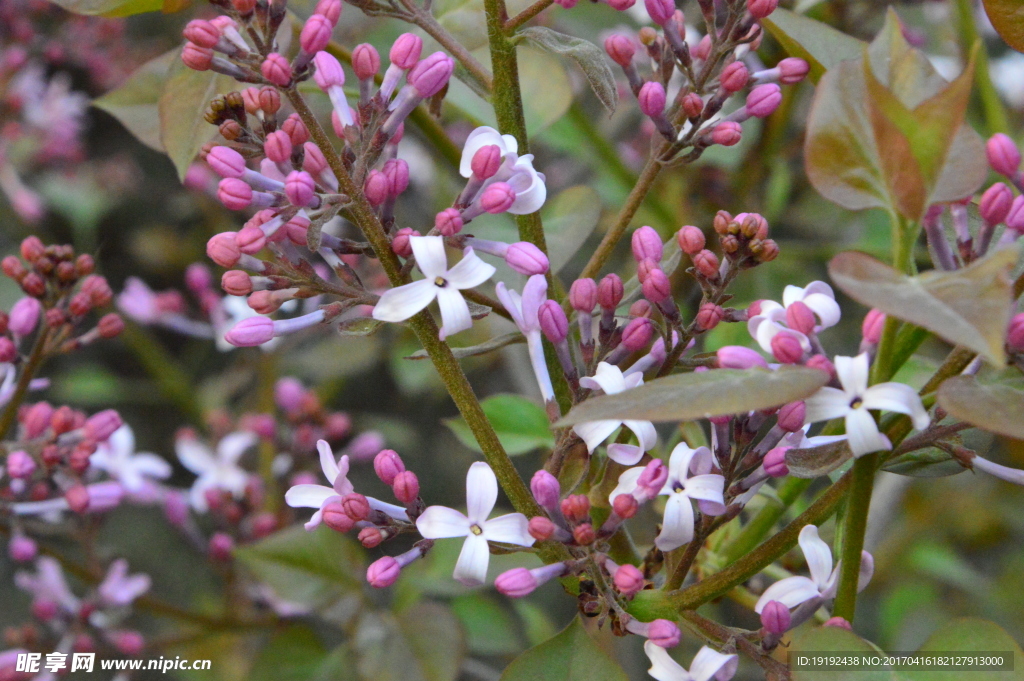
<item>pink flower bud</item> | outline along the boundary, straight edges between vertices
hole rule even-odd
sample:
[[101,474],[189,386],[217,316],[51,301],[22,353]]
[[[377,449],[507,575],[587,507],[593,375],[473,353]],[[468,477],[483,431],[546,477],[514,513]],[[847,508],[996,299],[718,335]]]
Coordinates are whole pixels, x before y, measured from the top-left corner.
[[691,119],[698,118],[701,114],[704,107],[704,103],[701,97],[696,93],[690,92],[683,97],[681,103],[682,109],[687,117]]
[[737,92],[745,87],[749,79],[749,71],[743,62],[739,61],[734,61],[722,70],[720,77],[720,85],[726,92],[731,93]]
[[278,53],[270,53],[262,64],[260,69],[261,73],[266,80],[281,87],[287,87],[291,82],[292,76],[290,63],[284,56]]
[[671,295],[671,284],[667,274],[662,269],[655,269],[650,271],[649,275],[642,285],[643,294],[652,304],[656,305],[670,299]]
[[780,61],[777,66],[780,75],[779,82],[783,84],[796,84],[805,78],[809,71],[809,64],[804,60],[799,58],[791,57]]
[[826,356],[818,354],[820,355],[814,355],[806,361],[805,366],[818,369],[826,373],[832,378],[836,378],[836,373],[834,365]]
[[239,296],[245,296],[252,292],[253,288],[250,276],[245,272],[238,270],[229,270],[222,275],[221,285],[223,290],[230,295]]
[[338,532],[345,533],[352,529],[355,525],[355,521],[348,514],[345,510],[341,500],[334,500],[327,504],[322,509],[322,517],[323,523],[333,530]]
[[695,59],[705,60],[710,56],[712,45],[712,41],[710,35],[704,35],[702,38],[693,50],[692,55]]
[[783,477],[789,474],[789,470],[786,463],[785,454],[791,448],[783,446],[774,448],[767,453],[764,458],[763,465],[766,473],[772,477]]
[[11,478],[20,479],[26,479],[30,478],[36,469],[36,464],[34,459],[26,452],[22,450],[17,450],[10,453],[7,458],[6,465],[7,473]]
[[352,65],[356,75],[359,80],[368,80],[373,78],[380,70],[381,62],[379,54],[373,46],[367,43],[363,43],[355,47],[352,53]]
[[607,0],[609,6],[613,9],[617,11],[625,11],[629,9],[634,5],[636,0]]
[[76,484],[68,489],[65,493],[64,497],[71,511],[78,514],[84,514],[89,507],[90,501],[90,496],[88,491],[84,485],[80,484]]
[[274,338],[274,322],[268,318],[263,316],[255,316],[243,320],[235,325],[224,337],[227,342],[237,347],[251,347],[260,345],[269,341]]
[[633,232],[631,242],[633,257],[638,263],[646,259],[652,259],[656,264],[660,262],[663,256],[663,244],[657,232],[651,226],[642,226]]
[[703,232],[698,228],[689,224],[680,229],[677,233],[677,241],[682,251],[691,257],[703,250],[706,242]]
[[426,98],[432,97],[446,85],[454,70],[454,60],[444,53],[439,51],[434,53],[417,63],[407,74],[407,81],[421,97]]
[[625,35],[619,34],[613,34],[605,40],[604,45],[606,52],[613,61],[623,67],[629,67],[635,54],[635,46],[633,41]]
[[551,538],[555,534],[556,527],[550,519],[542,516],[536,516],[531,518],[528,524],[528,532],[532,537],[538,541],[545,541]]
[[402,69],[409,69],[415,66],[419,60],[423,44],[421,38],[411,33],[404,33],[395,41],[390,51],[389,56],[390,62]]
[[740,369],[749,369],[755,367],[768,368],[767,361],[756,351],[746,347],[738,346],[724,346],[718,350],[716,354],[720,368]]
[[636,567],[630,564],[626,564],[619,567],[614,574],[613,581],[615,589],[627,597],[634,595],[644,588],[645,581],[642,572]]
[[518,242],[510,245],[505,254],[505,261],[512,269],[521,274],[528,276],[547,273],[549,266],[548,257],[536,246],[529,242]]
[[471,164],[472,173],[479,179],[486,180],[494,176],[497,172],[501,165],[502,159],[501,149],[496,145],[485,145],[476,151],[472,159]]
[[669,620],[661,619],[657,619],[650,623],[648,634],[649,640],[659,646],[665,648],[675,647],[680,641],[681,633],[677,625]]
[[403,471],[396,476],[392,485],[392,489],[396,498],[403,503],[408,504],[414,503],[418,498],[420,489],[417,476],[412,471]]
[[342,4],[341,0],[319,0],[315,8],[314,13],[324,15],[334,25],[338,23],[342,9]]
[[990,166],[998,173],[1011,178],[1016,174],[1021,162],[1021,155],[1016,145],[1011,138],[1002,133],[997,133],[986,142],[986,153]]
[[8,328],[15,336],[27,336],[35,330],[42,312],[42,306],[38,299],[27,296],[18,300],[12,307],[9,315]]
[[786,404],[780,407],[777,416],[777,423],[779,428],[787,432],[795,432],[801,430],[804,424],[806,409],[804,401],[797,401]]
[[224,232],[215,235],[208,241],[206,249],[207,254],[216,264],[227,268],[232,267],[237,263],[241,256],[241,252],[236,242],[236,232]]
[[0,363],[12,363],[17,357],[18,353],[17,348],[11,339],[5,337],[0,337]]
[[759,118],[767,117],[777,109],[782,100],[781,88],[776,83],[765,83],[754,88],[747,97],[746,102],[746,108],[750,115]]
[[283,130],[277,130],[267,135],[264,145],[264,153],[269,160],[275,163],[286,163],[290,161],[293,149],[293,145],[289,136]]
[[701,328],[705,330],[713,330],[725,317],[725,313],[724,309],[713,303],[706,303],[701,306],[696,317],[696,321]]
[[118,429],[123,425],[123,421],[116,410],[108,409],[97,413],[92,416],[86,421],[85,430],[86,437],[94,442],[102,442],[106,440]]
[[535,499],[540,506],[546,509],[552,509],[558,507],[560,496],[560,486],[558,480],[550,473],[543,469],[539,469],[534,475],[531,480],[530,485],[531,491]]
[[566,339],[568,334],[568,320],[560,305],[555,300],[547,300],[538,308],[538,317],[541,329],[546,338],[553,343],[560,343]]
[[145,648],[145,640],[141,633],[134,631],[119,631],[113,633],[111,637],[111,642],[118,651],[124,655],[129,656],[138,656]]
[[218,198],[229,210],[241,210],[247,207],[251,204],[253,196],[253,190],[248,184],[240,179],[234,178],[225,178],[219,182],[217,194]]
[[368,174],[364,186],[364,193],[370,205],[376,207],[381,205],[387,200],[389,193],[389,184],[386,176],[378,170],[371,170]]
[[814,312],[802,301],[796,301],[786,308],[786,318],[788,326],[792,329],[806,335],[813,333],[816,323]]
[[235,542],[231,536],[223,532],[217,532],[210,538],[208,546],[209,554],[212,559],[219,562],[227,562],[231,560]]
[[311,176],[306,171],[292,171],[287,177],[285,181],[285,194],[292,205],[302,207],[308,206],[312,201],[314,197],[316,188],[315,182]]
[[628,311],[628,317],[633,318],[646,317],[650,318],[653,314],[653,308],[647,300],[641,299],[634,302],[630,307]]
[[202,48],[213,48],[219,41],[221,37],[221,31],[209,21],[198,19],[189,22],[183,31],[183,36],[189,41]]
[[330,88],[343,86],[345,82],[345,76],[344,71],[339,61],[332,55],[326,52],[321,51],[316,54],[312,60],[315,68],[314,79],[317,85],[321,90],[326,91]]
[[739,124],[731,121],[726,121],[717,124],[711,132],[711,139],[714,144],[718,144],[724,146],[732,146],[736,144],[740,141],[742,134],[742,129]]
[[375,588],[386,588],[394,584],[397,580],[401,573],[401,567],[397,560],[390,556],[385,556],[370,564],[367,570],[366,576],[369,584]]
[[1007,336],[1007,344],[1013,351],[1024,351],[1024,313],[1019,313],[1011,319]]
[[593,310],[597,303],[598,289],[596,282],[592,278],[576,279],[571,286],[569,294],[570,303],[574,310],[583,313],[590,314]]
[[653,322],[649,319],[645,317],[638,317],[629,321],[623,330],[621,342],[626,349],[631,352],[637,352],[646,348],[652,339],[654,332]]
[[299,117],[295,114],[291,114],[281,125],[281,129],[291,138],[293,145],[298,146],[304,145],[309,139],[309,133]]
[[241,252],[247,254],[254,254],[260,251],[266,244],[266,237],[262,229],[258,226],[248,225],[238,232],[235,239]]
[[435,228],[444,236],[452,236],[460,232],[463,226],[463,221],[459,211],[455,208],[448,208],[438,213],[435,218]]
[[382,532],[376,527],[365,527],[360,530],[357,536],[360,543],[366,548],[373,548],[381,544],[385,538]]
[[778,0],[747,0],[747,7],[748,11],[754,19],[762,19],[767,17],[774,12],[778,5]]
[[403,258],[408,258],[412,256],[412,251],[409,237],[414,236],[420,236],[419,232],[410,228],[402,228],[396,234],[392,241],[392,248],[396,255]]
[[569,522],[574,523],[579,523],[585,521],[589,517],[590,507],[588,496],[581,494],[571,495],[562,500],[560,506],[562,513]]
[[979,203],[979,211],[988,226],[994,226],[1004,221],[1009,213],[1014,198],[1011,190],[1005,183],[997,182],[987,189],[982,196]]
[[791,623],[791,614],[784,604],[776,600],[772,600],[767,603],[762,610],[761,615],[761,619],[762,625],[769,634],[780,635],[789,630]]
[[652,498],[660,492],[668,478],[668,469],[666,464],[660,459],[653,459],[645,468],[638,479],[637,483],[638,489],[644,490],[648,496]]
[[369,516],[371,509],[367,499],[364,495],[356,493],[351,493],[342,498],[342,505],[345,512],[350,517],[356,522],[364,520]]
[[621,494],[616,496],[613,502],[613,512],[622,519],[629,519],[635,516],[639,508],[639,504],[634,496],[628,494]]
[[654,22],[660,26],[664,26],[674,17],[675,9],[675,3],[671,0],[645,0],[645,6],[648,14]]
[[703,276],[710,280],[717,278],[719,271],[719,262],[718,258],[712,251],[705,249],[692,256],[695,268]]
[[374,469],[378,477],[387,485],[392,486],[397,476],[406,470],[403,462],[399,455],[393,450],[385,449],[378,453],[374,459]]
[[666,102],[666,94],[664,88],[660,83],[653,81],[649,81],[642,86],[638,94],[638,101],[640,109],[644,115],[653,118],[661,117],[664,113]]
[[864,318],[862,325],[862,336],[865,343],[876,344],[880,342],[886,319],[886,315],[878,309],[871,309]]
[[213,49],[201,47],[191,42],[186,42],[182,50],[181,55],[182,62],[190,69],[198,71],[206,71],[210,69],[214,55]]
[[480,205],[487,213],[496,214],[507,211],[513,204],[516,198],[516,193],[506,182],[496,182],[491,184],[485,189],[480,198]]
[[385,444],[385,440],[382,434],[376,431],[367,431],[358,436],[348,445],[347,450],[350,457],[358,461],[368,461],[374,458],[378,453],[384,449]]
[[24,413],[24,417],[20,418],[25,430],[25,435],[29,438],[34,438],[40,436],[48,429],[54,410],[52,406],[46,402],[39,402],[28,408]]
[[1011,204],[1010,208],[1007,215],[1004,220],[1007,228],[1019,234],[1024,233],[1024,195],[1020,195],[1015,198]]
[[17,532],[12,538],[8,546],[8,555],[13,562],[24,563],[34,560],[38,553],[38,547],[35,541],[28,537]]
[[603,278],[598,285],[597,294],[598,305],[605,310],[613,311],[620,303],[624,294],[624,288],[621,278],[614,273],[610,273]]
[[397,197],[403,193],[408,187],[409,183],[409,167],[407,161],[400,159],[391,159],[384,164],[381,171],[388,180],[388,189],[390,197]]
[[507,596],[516,598],[523,597],[534,591],[538,585],[537,579],[533,575],[530,570],[523,568],[515,568],[499,575],[495,581],[495,587],[501,593]]
[[836,616],[831,618],[825,622],[824,622],[822,626],[829,627],[834,627],[844,629],[848,631],[852,631],[852,624],[843,617]]
[[313,14],[306,22],[300,34],[300,46],[305,53],[312,55],[326,48],[332,36],[334,25],[328,18],[320,14]]
[[791,333],[785,332],[780,332],[771,339],[771,347],[773,356],[780,362],[786,364],[797,364],[802,360],[804,351],[800,339]]

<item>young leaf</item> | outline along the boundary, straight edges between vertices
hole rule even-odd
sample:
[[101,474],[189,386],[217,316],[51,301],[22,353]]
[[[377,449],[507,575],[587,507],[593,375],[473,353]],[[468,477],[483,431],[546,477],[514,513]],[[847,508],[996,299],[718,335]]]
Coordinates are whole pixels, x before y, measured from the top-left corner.
[[1018,0],[982,0],[985,10],[992,25],[1001,37],[1009,46],[1018,51],[1024,51],[1024,5]]
[[[957,654],[980,653],[1002,655],[1005,663],[1009,662],[1009,667],[1000,670],[986,669],[983,674],[985,681],[1015,681],[1020,679],[1019,663],[1024,657],[1024,651],[1006,631],[993,622],[978,618],[971,617],[954,620],[945,624],[932,634],[918,651],[922,653],[950,653]],[[942,679],[950,678],[951,673],[932,670],[908,670],[901,673],[910,681],[938,681]]]
[[337,329],[342,336],[369,336],[374,334],[384,326],[384,322],[368,317],[357,317],[344,320],[337,324]]
[[789,55],[804,59],[810,65],[810,78],[817,84],[825,72],[845,60],[860,58],[865,44],[858,39],[841,32],[826,24],[780,7],[767,18],[760,21],[762,25],[782,46]]
[[50,0],[55,4],[72,13],[91,16],[120,17],[125,17],[141,13],[157,11],[163,9],[164,0]]
[[946,272],[932,271],[913,277],[909,277],[868,255],[857,252],[844,252],[834,257],[828,267],[833,282],[845,293],[858,302],[929,330],[951,343],[964,346],[979,353],[995,366],[1005,365],[1004,338],[1009,319],[1012,299],[1009,271],[1017,263],[1018,251],[1015,247],[998,251],[959,270]]
[[[876,654],[880,651],[870,643],[850,631],[837,627],[816,627],[795,638],[787,651],[790,661],[804,653],[817,653],[828,651],[828,655],[857,654]],[[792,681],[896,681],[897,677],[889,668],[861,669],[844,669],[840,667],[833,667],[823,670],[793,669]]]
[[[522,396],[510,394],[501,394],[486,398],[480,404],[509,455],[519,455],[541,448],[553,448],[554,440],[545,411],[539,406]],[[479,445],[463,419],[459,417],[443,421],[464,445],[475,451],[480,452]]]
[[622,420],[635,419],[655,421],[685,421],[766,409],[808,397],[828,382],[828,376],[823,372],[808,367],[784,366],[775,371],[760,369],[741,370],[721,369],[700,373],[682,373],[655,379],[639,387],[617,394],[594,397],[576,406],[555,426],[559,427],[606,419]]
[[[512,344],[524,343],[526,339],[520,331],[514,331],[493,338],[485,342],[478,345],[466,347],[456,347],[452,348],[452,352],[455,357],[459,359],[486,354],[502,348]],[[421,348],[404,359],[417,360],[428,359],[429,355]]]
[[614,75],[602,50],[589,41],[560,33],[548,28],[538,26],[521,29],[514,40],[518,41],[524,39],[548,52],[570,58],[580,67],[597,97],[611,115],[618,104],[618,93]]
[[356,659],[355,669],[346,670],[349,674],[334,678],[372,679],[376,681],[456,681],[465,653],[465,644],[459,624],[449,608],[435,602],[422,601],[396,615],[383,611],[366,611],[361,617],[352,641]]
[[810,479],[826,475],[839,468],[853,457],[847,439],[806,449],[791,449],[785,453],[785,461],[791,475],[798,478]]
[[952,416],[994,433],[1018,439],[1024,440],[1024,393],[1008,386],[999,384],[982,384],[973,376],[957,376],[944,381],[938,392],[938,404]]
[[906,453],[887,460],[882,469],[888,472],[909,477],[944,477],[958,474],[967,470],[947,452],[935,447],[929,447],[924,449]]
[[553,638],[523,653],[507,667],[501,677],[501,681],[628,681],[627,674],[590,638],[578,616],[569,626]]
[[568,263],[596,228],[602,212],[602,199],[595,190],[585,185],[576,185],[560,192],[545,205],[542,214],[548,249],[551,271],[557,273]]
[[165,151],[161,142],[158,103],[167,79],[168,72],[174,61],[178,59],[179,50],[173,49],[145,63],[133,73],[127,81],[118,88],[93,101],[93,105],[111,114],[142,143],[158,151]]

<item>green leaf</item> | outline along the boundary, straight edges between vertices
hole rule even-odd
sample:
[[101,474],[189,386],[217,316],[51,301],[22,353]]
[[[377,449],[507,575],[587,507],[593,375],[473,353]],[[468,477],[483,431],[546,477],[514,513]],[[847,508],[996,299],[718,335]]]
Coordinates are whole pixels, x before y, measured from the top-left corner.
[[595,190],[585,185],[577,185],[563,190],[545,205],[542,213],[551,271],[557,273],[567,264],[583,245],[596,228],[602,212],[602,199]]
[[527,651],[514,660],[505,670],[500,681],[628,681],[627,675],[593,640],[586,631],[578,616],[569,626],[553,638]]
[[[464,347],[452,347],[452,354],[458,359],[482,355],[500,349],[509,345],[523,343],[525,342],[525,338],[521,332],[515,331],[495,337],[488,341],[474,346]],[[429,359],[429,355],[424,349],[420,349],[405,358],[405,359],[416,360]]]
[[467,641],[469,652],[480,655],[512,655],[521,651],[524,646],[515,621],[508,608],[500,604],[493,598],[483,594],[474,593],[458,597],[451,601],[451,608],[467,633]]
[[157,11],[164,9],[164,0],[50,0],[54,4],[70,12],[78,14],[91,16],[124,17],[141,13]]
[[465,653],[465,645],[459,622],[448,608],[438,603],[423,601],[396,615],[385,612],[366,612],[359,622],[352,645],[357,658],[356,668],[361,679],[373,679],[377,681],[453,681],[457,678]]
[[798,478],[810,479],[826,475],[839,468],[853,457],[847,440],[841,440],[836,442],[805,449],[791,449],[786,452],[785,459],[790,474]]
[[972,424],[984,430],[1014,438],[1024,440],[1024,393],[1008,386],[999,384],[982,384],[973,376],[958,376],[946,380],[940,387],[938,393],[938,404],[953,417]]
[[343,320],[337,324],[337,330],[343,336],[369,336],[374,334],[380,330],[386,323],[371,317],[357,317],[351,319]]
[[1024,4],[1018,0],[982,0],[985,10],[993,26],[1000,36],[1009,46],[1018,51],[1024,51]]
[[767,18],[760,21],[762,25],[782,46],[789,55],[804,59],[810,65],[810,78],[817,84],[825,71],[834,67],[841,61],[859,58],[862,54],[865,43],[858,39],[841,32],[826,24],[780,7]]
[[[507,453],[513,456],[523,454],[539,448],[550,448],[554,446],[554,436],[544,409],[522,396],[510,394],[501,394],[486,398],[481,403],[484,412],[497,434]],[[462,443],[474,451],[481,452],[479,445],[464,420],[460,417],[443,421]]]
[[[993,622],[978,618],[961,618],[947,623],[934,632],[918,652],[959,652],[968,653],[1005,652],[1004,657],[1012,657],[1015,670],[985,670],[983,674],[977,674],[987,681],[1018,681],[1021,677],[1019,666],[1024,658],[1024,652],[1021,648],[1007,632]],[[939,681],[965,678],[965,672],[921,671],[903,671],[903,675],[911,681]]]
[[[868,642],[849,631],[838,627],[817,627],[798,637],[792,643],[788,651],[788,656],[791,661],[795,656],[806,653],[831,654],[854,653],[875,654],[879,650]],[[895,681],[895,676],[890,669],[857,670],[845,670],[840,667],[833,667],[827,670],[818,671],[797,669],[792,672],[792,681]]]
[[591,42],[555,31],[546,27],[536,26],[520,30],[513,39],[517,41],[524,39],[548,52],[570,58],[580,67],[597,97],[610,114],[614,112],[618,102],[618,93],[615,78],[603,51]]
[[111,114],[142,143],[158,151],[164,151],[160,136],[160,120],[158,103],[166,82],[169,69],[178,57],[179,49],[174,49],[147,62],[134,72],[127,81],[118,88],[93,101],[93,105]]
[[200,72],[187,68],[179,59],[175,59],[169,70],[167,82],[158,102],[161,144],[178,171],[179,178],[183,179],[187,170],[204,144],[216,134],[217,129],[203,118],[208,104],[216,95],[228,92],[236,86],[233,78],[210,71]]
[[621,393],[591,398],[573,408],[555,427],[561,427],[586,422],[608,419],[620,420],[635,419],[654,421],[685,421],[766,409],[808,397],[828,382],[827,375],[815,369],[793,366],[784,366],[775,371],[760,369],[741,370],[719,369],[706,372],[677,374],[655,379],[639,387]]
[[301,625],[292,625],[273,635],[267,643],[261,647],[248,676],[249,681],[317,681],[338,678],[338,672],[344,668],[336,651],[329,654],[314,632],[308,627]]
[[887,460],[882,469],[888,472],[909,477],[945,477],[961,473],[967,470],[948,453],[935,447],[929,447],[924,449],[906,453]]
[[879,309],[889,315],[929,330],[947,341],[976,351],[994,365],[1005,365],[1004,338],[1009,319],[1012,299],[1010,270],[1017,262],[1018,252],[1017,248],[1007,248],[996,252],[962,269],[948,272],[930,271],[911,278],[868,255],[857,252],[842,252],[830,261],[828,268],[831,279],[842,291],[861,304]]

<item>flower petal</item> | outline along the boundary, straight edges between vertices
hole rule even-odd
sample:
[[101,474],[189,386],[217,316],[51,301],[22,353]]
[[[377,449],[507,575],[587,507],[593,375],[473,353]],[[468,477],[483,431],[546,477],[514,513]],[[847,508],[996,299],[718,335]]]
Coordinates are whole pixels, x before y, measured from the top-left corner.
[[691,677],[687,670],[674,660],[666,649],[649,640],[644,643],[644,650],[652,664],[648,671],[649,675],[658,681],[691,681]]
[[416,520],[417,529],[424,538],[431,539],[439,539],[466,536],[470,534],[470,520],[460,512],[450,508],[441,506],[429,506]]
[[917,392],[909,386],[898,382],[888,382],[869,387],[863,396],[863,406],[867,409],[875,409],[911,415],[914,426],[917,430],[922,430],[928,427],[930,420],[927,410],[925,409]]
[[296,508],[302,507],[309,508],[320,508],[330,497],[338,496],[332,488],[320,485],[308,484],[300,484],[292,487],[286,492],[285,497],[286,504],[291,507]]
[[400,322],[408,319],[426,307],[436,297],[439,290],[431,277],[387,290],[383,293],[373,309],[372,315],[374,319],[387,322]]
[[219,442],[217,446],[217,457],[222,463],[235,464],[247,450],[257,443],[258,439],[257,434],[247,431],[240,431],[231,433],[223,437]]
[[[506,141],[498,131],[488,126],[480,126],[472,131],[465,142],[460,162],[460,174],[467,179],[472,176],[472,161],[477,151],[486,146],[495,145],[502,149],[502,156],[506,150]],[[513,146],[512,152],[516,150]]]
[[850,404],[850,399],[844,391],[829,387],[822,387],[814,394],[805,400],[805,423],[809,424],[844,416],[851,411]]
[[845,392],[852,397],[857,396],[863,396],[868,387],[869,373],[869,362],[867,353],[862,353],[854,357],[836,356],[834,362],[837,376]]
[[442,341],[447,337],[472,327],[473,321],[467,303],[458,289],[451,287],[437,289],[437,298],[442,320],[439,337]]
[[490,466],[483,462],[475,462],[469,468],[466,481],[467,517],[471,523],[483,524],[487,520],[495,505],[498,493],[498,486],[496,477]]
[[445,278],[452,287],[459,289],[469,289],[480,285],[492,277],[497,270],[494,266],[484,261],[476,255],[472,248],[467,247],[464,252],[464,257],[447,274]]
[[479,586],[486,581],[489,558],[489,547],[486,539],[481,535],[468,534],[466,538],[459,556],[453,575],[454,579],[467,586]]
[[607,451],[608,458],[624,466],[633,466],[640,461],[643,457],[645,450],[640,447],[633,445],[617,443],[608,444]]
[[692,540],[694,532],[694,515],[690,499],[683,493],[674,493],[669,496],[665,510],[662,529],[654,543],[661,551],[670,551],[683,545]]
[[155,454],[143,452],[135,455],[131,460],[131,465],[127,467],[146,477],[160,479],[166,479],[172,474],[173,470],[170,464],[161,457]]
[[538,310],[547,298],[547,282],[544,275],[532,275],[527,281],[523,288],[522,297],[522,314],[524,323],[530,328],[539,329]]
[[835,299],[823,294],[818,293],[805,296],[802,302],[818,316],[822,328],[830,328],[839,322],[841,317],[841,311],[839,306]]
[[690,674],[695,681],[708,681],[713,677],[720,681],[727,681],[733,677],[738,666],[738,656],[734,654],[723,654],[707,646],[702,646],[691,662]]
[[597,366],[594,377],[585,377],[580,380],[580,384],[585,387],[594,390],[600,389],[606,394],[610,395],[622,392],[626,389],[625,382],[622,371],[617,366],[604,362],[600,362]]
[[212,452],[206,445],[193,437],[187,436],[178,438],[175,443],[176,454],[181,464],[193,473],[200,475],[213,469],[216,465]]
[[805,557],[812,580],[817,584],[819,588],[823,588],[832,571],[833,563],[831,549],[819,536],[817,527],[813,525],[806,525],[801,530],[798,541]]
[[648,421],[634,420],[626,420],[622,424],[630,429],[636,436],[640,447],[643,451],[647,451],[654,447],[657,443],[657,433],[652,422]]
[[588,452],[592,452],[620,427],[621,423],[617,421],[607,420],[602,420],[577,424],[573,428],[574,432],[587,444]]
[[619,476],[618,483],[609,496],[609,502],[614,504],[614,499],[621,494],[632,494],[637,487],[638,479],[646,468],[642,466],[628,469]]
[[874,419],[866,408],[861,407],[850,411],[845,417],[846,433],[850,448],[855,457],[874,452],[891,449],[891,444],[886,435],[880,433]]
[[724,504],[724,488],[725,480],[722,475],[714,474],[705,474],[691,477],[684,482],[685,494],[691,498]]
[[323,440],[317,441],[317,448],[319,455],[322,470],[328,482],[333,485],[335,480],[339,474],[339,468],[333,452],[329,444]]
[[522,332],[526,333],[522,312],[522,307],[521,298],[518,292],[508,289],[503,282],[498,282],[495,288],[496,296],[503,305],[508,313],[512,316],[513,321]]
[[532,546],[536,540],[529,534],[528,527],[529,521],[523,513],[513,513],[494,518],[487,521],[483,524],[483,537],[489,541],[513,544],[521,546]]
[[670,455],[668,466],[668,478],[667,485],[674,481],[684,482],[689,475],[691,461],[697,452],[697,450],[690,448],[686,442],[679,442],[673,449]]
[[811,579],[801,576],[795,576],[783,579],[773,584],[766,589],[755,605],[754,611],[760,614],[767,603],[774,600],[791,609],[804,602],[819,596],[818,586]]
[[443,236],[414,236],[409,238],[409,242],[418,267],[427,280],[432,280],[437,277],[445,277],[448,270],[447,259]]

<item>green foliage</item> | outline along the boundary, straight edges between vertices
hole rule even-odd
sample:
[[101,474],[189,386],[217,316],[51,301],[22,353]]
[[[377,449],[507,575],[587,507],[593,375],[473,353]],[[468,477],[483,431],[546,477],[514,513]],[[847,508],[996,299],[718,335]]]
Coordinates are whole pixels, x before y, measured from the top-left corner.
[[771,35],[778,40],[789,55],[804,59],[810,65],[810,78],[817,84],[826,71],[838,65],[841,61],[859,58],[862,54],[865,43],[823,23],[780,7],[767,18],[760,22]]
[[[789,658],[804,653],[828,653],[835,654],[850,653],[871,654],[879,652],[873,645],[849,631],[836,627],[817,627],[796,638],[790,646],[788,652]],[[886,669],[866,670],[845,670],[838,666],[827,670],[818,671],[812,670],[794,670],[792,675],[793,681],[895,681],[892,672]]]
[[356,658],[356,668],[360,679],[379,681],[454,681],[458,676],[465,653],[465,643],[460,624],[449,608],[437,603],[424,601],[418,603],[396,615],[379,611],[368,611],[361,617],[351,646]]
[[975,376],[959,376],[946,380],[940,388],[938,394],[939,405],[955,418],[965,421],[985,430],[1002,435],[1024,440],[1024,392],[1005,385],[995,384],[982,384]]
[[501,681],[627,681],[628,677],[589,636],[578,616],[569,626],[553,638],[525,652],[509,665],[501,677]]
[[546,51],[572,59],[584,73],[594,93],[609,113],[614,112],[618,102],[618,92],[614,75],[602,50],[589,41],[561,33],[545,27],[528,27],[517,32],[517,38],[524,39]]
[[[985,681],[1015,681],[1021,678],[1019,666],[1024,658],[1024,652],[1021,648],[1007,632],[993,622],[978,618],[962,618],[946,623],[931,635],[921,648],[920,652],[1005,652],[1012,656],[1015,670],[983,671]],[[941,681],[964,678],[964,672],[921,671],[903,672],[910,681]]]
[[983,0],[984,8],[993,26],[1006,43],[1018,51],[1024,51],[1024,4],[1018,0]]
[[93,105],[108,112],[116,118],[138,139],[149,147],[158,151],[164,151],[161,139],[158,103],[166,83],[169,69],[178,57],[178,50],[171,50],[147,62],[134,72],[130,78],[118,88],[93,101]]
[[49,0],[55,4],[68,11],[78,14],[94,16],[115,17],[125,17],[137,14],[162,10],[166,12],[181,9],[177,4],[171,5],[165,0]]
[[[482,400],[481,405],[508,454],[513,456],[527,453],[536,449],[553,447],[554,440],[545,411],[539,406],[522,396],[511,394],[499,394]],[[477,452],[481,451],[466,422],[460,417],[445,420],[444,422],[464,445]]]
[[472,653],[482,655],[510,655],[518,653],[523,647],[523,641],[517,629],[517,623],[512,611],[494,598],[484,594],[473,593],[457,597],[451,601],[452,611],[461,623],[467,635],[467,647]]
[[785,456],[786,464],[789,469],[789,474],[795,477],[809,479],[827,475],[840,467],[853,458],[847,439],[806,449],[790,449]]

